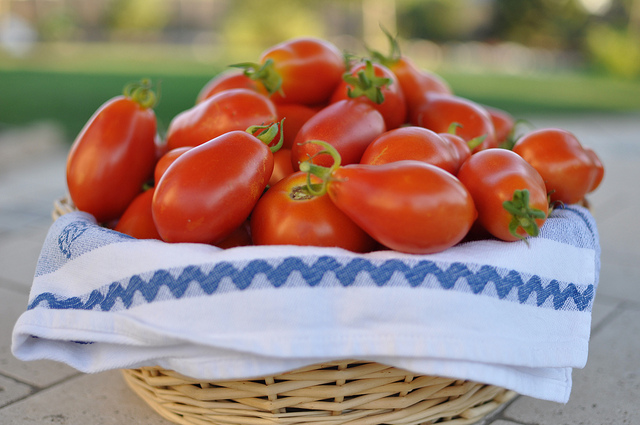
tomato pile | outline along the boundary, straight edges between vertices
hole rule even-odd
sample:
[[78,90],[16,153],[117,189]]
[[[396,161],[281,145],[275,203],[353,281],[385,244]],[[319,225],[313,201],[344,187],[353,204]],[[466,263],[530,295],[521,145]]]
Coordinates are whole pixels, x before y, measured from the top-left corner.
[[125,87],[124,93],[107,101],[92,116],[74,142],[67,161],[67,180],[70,198],[78,209],[94,215],[100,224],[141,239],[210,244],[225,248],[248,245],[302,245],[339,247],[359,253],[385,249],[417,254],[435,253],[474,238],[495,238],[511,242],[536,236],[553,208],[580,202],[600,185],[605,167],[593,150],[583,146],[572,133],[556,128],[529,130],[516,137],[517,122],[510,113],[455,95],[444,78],[418,67],[402,53],[392,37],[390,55],[371,51],[367,58],[346,55],[328,41],[314,38],[293,38],[265,50],[255,62],[239,63],[212,78],[199,93],[192,107],[173,117],[163,138],[158,135],[154,110],[156,97],[148,79]]

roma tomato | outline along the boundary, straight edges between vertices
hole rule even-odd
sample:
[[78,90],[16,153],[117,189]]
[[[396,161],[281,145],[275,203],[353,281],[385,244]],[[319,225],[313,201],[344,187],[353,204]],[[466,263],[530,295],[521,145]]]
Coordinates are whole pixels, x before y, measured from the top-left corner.
[[128,235],[138,239],[153,239],[162,240],[153,221],[152,210],[152,201],[155,189],[151,188],[137,195],[119,219],[114,230]]
[[247,89],[229,89],[214,95],[175,116],[170,123],[166,134],[167,146],[169,150],[184,146],[196,146],[230,131],[239,130],[243,131],[254,124],[267,125],[277,121],[277,112],[274,104],[268,97],[253,90]]
[[330,167],[333,163],[331,156],[325,154],[317,155],[322,149],[320,145],[305,142],[313,140],[320,140],[333,145],[341,157],[343,164],[358,163],[367,146],[377,137],[386,130],[384,119],[379,112],[368,104],[354,99],[337,101],[324,108],[307,121],[299,131],[292,147],[292,163],[294,170],[298,170],[300,163],[313,157],[313,163]]
[[478,223],[495,237],[505,241],[514,241],[538,235],[539,229],[545,222],[548,214],[548,200],[544,182],[538,172],[518,155],[506,149],[494,148],[475,153],[463,164],[457,175],[459,179],[467,188],[472,196],[478,212]]
[[250,229],[250,224],[249,220],[245,220],[240,227],[237,228],[221,241],[214,245],[220,248],[227,249],[236,247],[253,245]]
[[584,149],[591,158],[593,163],[593,174],[594,178],[588,193],[592,192],[599,187],[604,177],[605,170],[602,162],[598,156],[593,149],[586,147]]
[[196,103],[199,103],[212,96],[217,93],[231,89],[241,88],[248,89],[267,95],[268,93],[264,86],[258,82],[245,75],[243,71],[238,69],[229,69],[218,74],[211,78],[201,89],[196,98]]
[[361,228],[381,244],[396,251],[417,254],[427,254],[442,251],[460,242],[468,232],[477,216],[471,195],[458,179],[451,174],[433,165],[411,160],[401,161],[380,165],[356,164],[340,166],[339,154],[328,144],[318,141],[336,161],[329,169],[306,162],[301,165],[302,170],[316,175],[325,183],[317,190],[310,186],[312,193],[321,193],[326,190],[334,204],[356,223]]
[[451,95],[453,94],[451,87],[442,77],[430,71],[419,68],[408,56],[402,54],[397,40],[389,34],[385,32],[391,45],[390,54],[385,56],[379,52],[373,51],[370,52],[374,59],[388,68],[394,73],[404,94],[407,106],[408,116],[412,116],[419,105],[423,103],[425,94],[436,93]]
[[572,204],[581,201],[586,194],[590,192],[597,177],[598,168],[591,156],[585,150],[574,134],[562,129],[552,128],[546,128],[532,131],[526,134],[516,141],[513,151],[522,157],[538,171],[544,180],[552,202],[561,202],[567,204]]
[[231,131],[193,148],[183,154],[167,169],[157,185],[152,206],[153,217],[162,239],[168,242],[187,242],[217,244],[226,238],[246,220],[263,192],[272,173],[273,167],[273,152],[280,147],[268,148],[274,135],[278,133],[278,124],[273,124],[266,133],[254,136],[255,129],[251,128],[244,131]]
[[307,189],[307,174],[302,172],[296,172],[269,189],[257,203],[251,215],[251,233],[255,245],[301,245],[331,247],[338,247],[356,252],[369,252],[375,247],[375,241],[333,204],[328,195],[314,196]]
[[473,152],[498,146],[493,125],[490,115],[484,107],[470,100],[458,96],[435,94],[424,95],[422,104],[416,108],[415,114],[411,119],[412,124],[430,129],[438,133],[447,132],[451,125],[455,123],[460,124],[455,132],[467,142],[482,137],[484,138],[481,143],[473,148]]
[[281,148],[273,154],[274,160],[274,164],[273,171],[268,184],[270,186],[274,186],[278,182],[289,175],[294,173],[293,167],[291,161],[291,150],[286,148]]
[[115,97],[104,103],[87,122],[73,143],[67,159],[66,178],[71,198],[78,209],[94,215],[97,221],[102,223],[117,219],[125,210],[131,202],[143,189],[143,184],[152,178],[156,159],[156,117],[152,108],[155,104],[155,98],[148,81],[144,80],[139,84],[127,86],[124,95]]
[[396,77],[388,68],[383,65],[366,61],[354,65],[349,74],[345,75],[332,96],[330,102],[334,103],[338,101],[351,98],[366,102],[381,113],[385,121],[385,125],[388,130],[397,128],[407,122],[407,111],[405,97]]
[[325,40],[307,37],[302,37],[289,40],[270,47],[261,54],[258,63],[245,63],[233,65],[245,69],[245,74],[262,83],[271,95],[272,100],[277,103],[299,103],[307,105],[314,105],[326,102],[340,82],[345,69],[345,64],[343,56],[339,49],[334,45]]
[[378,165],[403,160],[415,160],[431,164],[443,169],[453,174],[458,170],[459,155],[449,141],[432,131],[421,127],[409,126],[387,131],[371,142],[362,156],[360,163],[365,164]]
[[496,141],[498,145],[502,145],[504,143],[509,143],[509,139],[512,137],[516,122],[513,116],[508,112],[498,108],[485,106],[485,108],[489,114],[494,127]]
[[321,109],[320,107],[313,107],[300,104],[283,103],[275,104],[279,121],[285,120],[284,125],[280,128],[283,132],[283,148],[291,149],[298,132],[305,123]]
[[457,162],[455,174],[456,174],[461,166],[471,155],[471,151],[467,142],[455,133],[448,132],[446,133],[438,133],[440,137],[448,141],[451,146],[456,153]]
[[154,171],[154,183],[157,184],[164,173],[169,166],[180,156],[192,148],[191,146],[186,146],[172,149],[166,153],[160,158],[156,164]]

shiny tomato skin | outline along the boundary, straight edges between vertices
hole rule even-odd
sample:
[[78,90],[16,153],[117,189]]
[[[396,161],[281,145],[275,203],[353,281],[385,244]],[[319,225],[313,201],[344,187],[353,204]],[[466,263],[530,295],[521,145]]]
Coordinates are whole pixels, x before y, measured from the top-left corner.
[[212,77],[201,89],[196,98],[196,103],[200,103],[215,94],[231,89],[243,88],[258,92],[264,95],[268,94],[263,85],[256,81],[245,75],[243,71],[239,69],[228,69]]
[[251,215],[251,233],[255,245],[287,245],[337,247],[356,252],[369,252],[376,246],[374,240],[362,230],[356,224],[334,205],[328,195],[311,196],[306,192],[307,178],[306,174],[302,172],[296,172],[269,189],[258,202]]
[[[375,76],[391,79],[391,83],[382,87],[381,91],[384,98],[383,102],[378,104],[370,99],[363,95],[356,98],[356,99],[367,103],[380,112],[384,118],[387,130],[396,129],[407,122],[407,110],[405,96],[399,83],[397,78],[393,72],[383,65],[374,63],[373,68]],[[334,92],[329,103],[334,103],[340,100],[349,99],[348,91],[352,86],[343,80]],[[360,72],[364,72],[366,65],[365,63],[358,63],[351,69],[350,73],[355,77]]]
[[114,230],[128,235],[138,239],[153,239],[162,240],[153,221],[152,210],[152,201],[155,189],[151,188],[139,194],[134,200],[133,200],[117,222]]
[[409,57],[402,55],[395,62],[388,64],[389,68],[396,76],[404,94],[407,106],[408,116],[412,116],[419,105],[423,103],[424,95],[432,93],[438,93],[452,96],[453,92],[449,84],[440,76],[432,72],[425,70],[419,68]]
[[255,204],[262,194],[272,173],[273,167],[273,157],[267,145],[245,131],[231,131],[191,149],[182,155],[167,169],[157,185],[153,201],[153,217],[162,239],[168,242],[186,242],[216,244],[228,236],[246,220]]
[[590,190],[595,176],[593,172],[594,163],[574,134],[562,129],[552,128],[545,128],[530,132],[522,136],[514,145],[513,151],[522,157],[538,171],[545,182],[551,201],[572,204],[581,201]]
[[471,196],[465,187],[451,174],[435,166],[417,161],[406,160],[380,165],[354,164],[340,167],[333,172],[332,178],[327,187],[327,191],[334,204],[377,241],[389,248],[401,252],[417,254],[428,254],[442,251],[453,246],[463,239],[473,224],[477,214]]
[[145,108],[130,98],[123,96],[117,96],[104,103],[87,122],[73,143],[68,156],[66,172],[68,189],[72,200],[78,209],[93,214],[98,222],[102,223],[116,219],[123,213],[131,202],[143,189],[143,184],[152,178],[156,159],[156,117],[152,108]]
[[[478,212],[478,221],[480,225],[495,237],[505,241],[514,241],[522,239],[510,233],[509,226],[512,216],[503,206],[503,202],[512,200],[515,190],[529,190],[530,206],[542,211],[546,217],[548,213],[548,200],[544,182],[538,172],[518,155],[511,151],[499,148],[492,148],[473,154],[462,166],[457,175],[459,179],[471,193]],[[528,236],[522,228],[517,228],[517,234],[523,237]],[[544,224],[546,219],[535,219],[539,228]]]
[[274,104],[267,96],[252,90],[239,88],[241,89],[230,89],[216,94],[177,115],[171,121],[166,134],[167,145],[169,150],[184,146],[197,146],[225,133],[236,130],[244,130],[254,125],[267,125],[277,121],[277,112]]
[[301,104],[283,103],[277,103],[276,108],[279,122],[284,120],[281,130],[283,131],[283,148],[291,149],[297,134],[302,126],[322,108],[318,107],[313,107]]
[[288,40],[270,47],[261,54],[259,61],[262,65],[271,58],[275,72],[282,78],[281,90],[274,92],[271,98],[276,103],[299,103],[307,105],[314,105],[327,102],[336,87],[340,82],[345,71],[345,64],[342,53],[336,46],[327,41],[310,37],[301,37]]
[[458,153],[451,144],[436,133],[422,127],[408,126],[390,130],[384,133],[374,140],[366,149],[360,161],[361,164],[381,165],[386,163],[404,160],[415,160],[431,164],[443,169],[453,174],[457,171],[459,162]]
[[425,96],[422,104],[416,109],[415,115],[411,117],[411,124],[430,129],[438,133],[447,132],[452,123],[457,123],[461,125],[456,129],[456,133],[466,141],[485,135],[483,142],[475,148],[473,152],[498,146],[491,117],[485,108],[475,102],[459,96],[436,94],[430,94]]
[[157,184],[164,173],[169,166],[180,156],[192,148],[191,146],[183,146],[170,150],[160,157],[156,164],[154,171],[154,182]]
[[604,165],[599,157],[594,150],[588,147],[584,147],[585,152],[589,155],[593,163],[593,167],[592,171],[593,175],[593,180],[588,193],[590,193],[597,189],[600,185],[604,177],[605,172]]
[[471,151],[466,141],[459,136],[455,134],[450,133],[438,133],[440,137],[448,141],[453,149],[456,152],[457,164],[455,173],[456,175],[460,167],[471,155]]
[[294,173],[293,167],[291,161],[291,150],[286,148],[281,148],[273,154],[274,164],[273,171],[268,184],[270,186],[274,186],[278,182],[289,175]]
[[[325,107],[308,120],[299,131],[292,147],[292,163],[294,170],[298,170],[300,162],[306,161],[310,157],[318,153],[322,148],[314,144],[302,144],[311,140],[320,140],[328,143],[337,149],[342,159],[342,164],[358,163],[367,146],[378,136],[386,130],[384,119],[380,113],[365,102],[361,102],[354,99],[337,101]],[[333,160],[329,155],[323,154],[313,158],[313,163],[329,167],[333,164]]]

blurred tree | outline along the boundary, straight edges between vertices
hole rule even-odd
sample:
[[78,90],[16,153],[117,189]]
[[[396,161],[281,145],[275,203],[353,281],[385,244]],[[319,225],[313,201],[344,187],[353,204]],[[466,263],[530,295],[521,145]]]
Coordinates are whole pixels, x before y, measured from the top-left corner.
[[170,3],[162,0],[112,0],[107,4],[106,17],[106,26],[112,31],[117,34],[125,34],[128,36],[143,36],[151,34],[158,34],[169,23],[171,15]]
[[73,39],[79,32],[78,20],[73,11],[64,7],[62,7],[47,14],[40,19],[38,23],[38,31],[41,39],[45,41],[60,41]]
[[229,9],[220,29],[226,46],[236,50],[236,56],[244,54],[246,60],[254,60],[258,58],[245,56],[258,54],[265,48],[290,38],[302,35],[324,37],[326,28],[323,20],[318,17],[324,4],[311,0],[273,0],[269,1],[257,0],[236,0],[229,3]]

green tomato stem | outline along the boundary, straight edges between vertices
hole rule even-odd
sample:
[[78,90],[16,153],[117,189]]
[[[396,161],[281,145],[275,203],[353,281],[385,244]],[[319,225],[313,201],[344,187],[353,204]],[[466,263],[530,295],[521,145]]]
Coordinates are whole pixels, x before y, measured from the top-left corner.
[[547,216],[544,211],[530,207],[530,193],[526,188],[524,190],[515,190],[511,201],[503,201],[503,207],[507,212],[511,214],[512,218],[509,224],[509,231],[513,236],[526,241],[525,237],[517,233],[519,228],[523,229],[528,235],[534,237],[539,235],[539,227],[536,222],[537,219],[545,219]]
[[131,83],[124,87],[123,92],[124,96],[138,103],[142,108],[147,109],[155,107],[159,98],[152,89],[151,79],[145,78],[138,82]]
[[[341,158],[338,151],[330,144],[326,142],[318,140],[310,140],[301,144],[308,144],[308,143],[320,145],[323,149],[307,160],[301,163],[299,169],[303,172],[307,174],[307,189],[313,196],[321,196],[325,194],[327,190],[327,186],[333,178],[332,175],[341,165]],[[315,164],[312,162],[314,157],[323,154],[327,154],[331,156],[333,160],[333,163],[331,167],[326,167]],[[318,184],[311,183],[311,175],[318,177],[322,182]]]
[[230,65],[232,67],[239,68],[244,70],[244,74],[253,80],[261,82],[267,90],[269,94],[278,93],[284,97],[284,94],[281,87],[283,82],[282,78],[275,68],[273,59],[269,58],[262,64],[250,62],[239,63]]
[[376,76],[374,67],[371,60],[365,59],[365,69],[361,70],[355,75],[348,72],[343,75],[343,80],[348,84],[347,93],[350,98],[356,98],[362,96],[366,97],[373,102],[380,104],[384,102],[384,95],[382,92],[382,88],[394,82],[389,78]]
[[[272,153],[277,152],[283,145],[284,140],[283,135],[283,129],[284,117],[279,123],[275,123],[268,125],[257,125],[251,126],[245,130],[246,132],[251,134],[267,145]],[[280,136],[278,142],[274,146],[269,146],[279,132]],[[259,134],[255,135],[258,130],[263,130]]]

